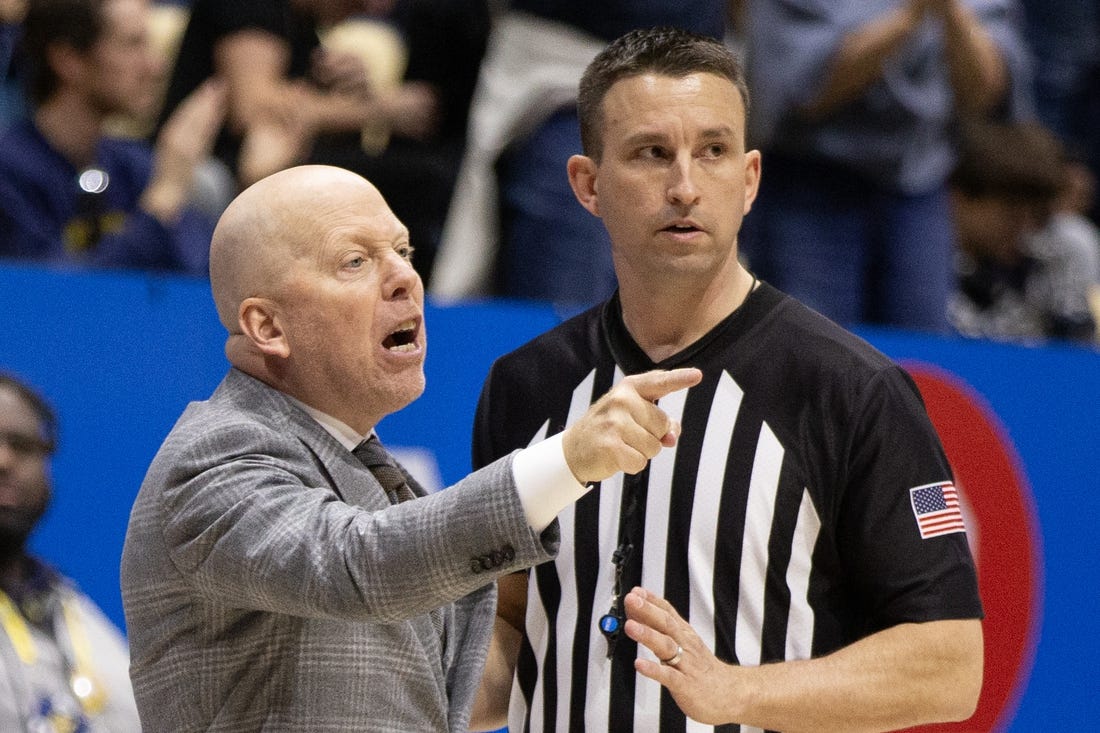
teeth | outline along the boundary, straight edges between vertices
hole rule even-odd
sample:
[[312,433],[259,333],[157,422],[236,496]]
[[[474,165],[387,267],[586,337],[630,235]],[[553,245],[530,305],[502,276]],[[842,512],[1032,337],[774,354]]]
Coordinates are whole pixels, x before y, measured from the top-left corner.
[[400,324],[387,338],[383,343],[383,346],[392,352],[408,352],[415,351],[417,348],[415,337],[416,331],[416,320],[409,320]]

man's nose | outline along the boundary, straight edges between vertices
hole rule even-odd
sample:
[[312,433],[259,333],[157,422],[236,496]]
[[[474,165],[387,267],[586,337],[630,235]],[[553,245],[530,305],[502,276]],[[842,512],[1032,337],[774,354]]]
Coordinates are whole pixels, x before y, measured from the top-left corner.
[[420,284],[420,276],[413,266],[412,261],[395,252],[388,256],[386,263],[387,270],[384,282],[385,297],[391,299],[403,297],[415,291]]
[[669,178],[666,195],[669,203],[679,205],[687,205],[697,203],[699,198],[699,190],[696,184],[695,177],[697,173],[694,168],[695,162],[689,155],[683,155],[676,158],[669,169]]

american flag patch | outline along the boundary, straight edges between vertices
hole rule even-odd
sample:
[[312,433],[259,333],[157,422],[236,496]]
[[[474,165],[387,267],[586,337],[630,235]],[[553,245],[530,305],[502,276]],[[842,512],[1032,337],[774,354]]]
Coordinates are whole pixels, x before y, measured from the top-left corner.
[[942,482],[917,487],[910,489],[911,502],[920,533],[922,539],[958,532],[966,532],[956,489],[952,482]]

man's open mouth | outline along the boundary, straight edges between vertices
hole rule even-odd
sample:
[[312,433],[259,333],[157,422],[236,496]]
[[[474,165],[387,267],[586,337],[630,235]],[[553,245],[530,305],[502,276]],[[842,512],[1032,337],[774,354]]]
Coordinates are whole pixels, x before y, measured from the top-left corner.
[[416,350],[417,325],[415,321],[410,321],[400,325],[397,329],[387,336],[382,343],[385,348],[391,351],[403,352]]

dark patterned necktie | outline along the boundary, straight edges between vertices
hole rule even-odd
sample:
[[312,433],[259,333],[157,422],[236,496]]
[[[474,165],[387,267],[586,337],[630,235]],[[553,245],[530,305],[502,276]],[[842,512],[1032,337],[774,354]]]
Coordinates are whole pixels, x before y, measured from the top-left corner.
[[389,496],[391,503],[398,503],[416,498],[402,471],[374,434],[365,441],[355,448],[353,453],[372,473]]
[[[393,504],[417,498],[408,483],[403,472],[396,464],[394,460],[381,444],[375,435],[371,436],[354,449],[353,453],[372,473],[382,486]],[[438,608],[428,612],[442,648],[446,646],[446,623],[443,609]]]

